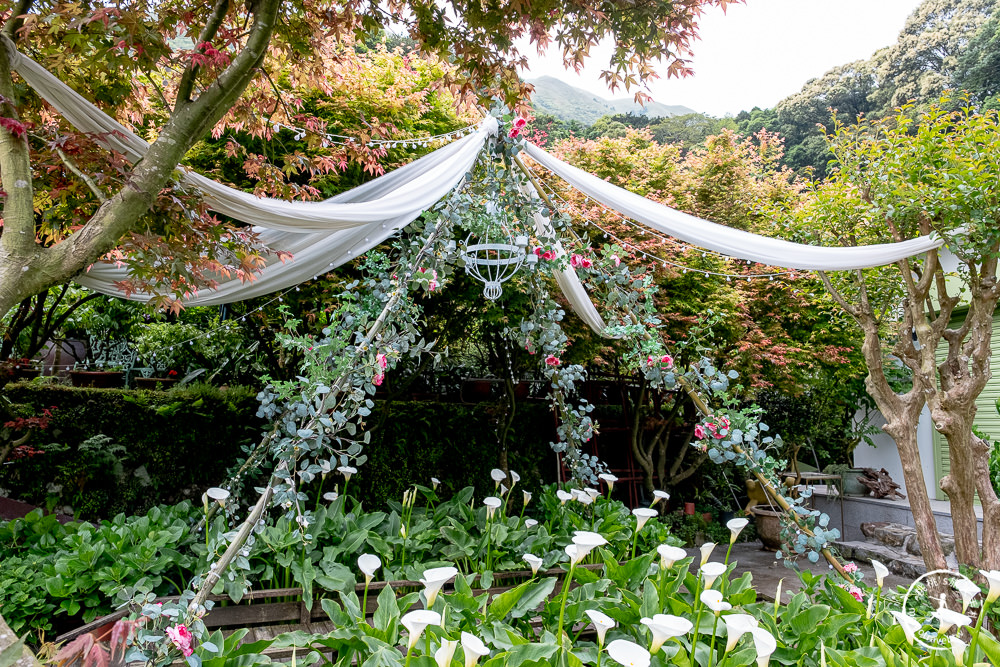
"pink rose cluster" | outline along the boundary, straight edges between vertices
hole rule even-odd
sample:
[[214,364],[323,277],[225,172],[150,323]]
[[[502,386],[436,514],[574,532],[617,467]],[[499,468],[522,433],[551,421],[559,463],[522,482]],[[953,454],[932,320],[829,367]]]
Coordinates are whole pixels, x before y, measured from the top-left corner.
[[[439,284],[437,279],[438,277],[436,270],[432,269],[431,272],[432,276],[428,283],[428,290],[433,292]],[[427,269],[423,267],[418,269],[418,273],[426,273]]]
[[731,422],[724,416],[719,416],[713,421],[707,421],[704,425],[700,424],[696,425],[694,432],[695,438],[699,440],[706,438],[710,434],[716,439],[722,440],[726,435],[721,431],[728,431]]
[[658,358],[652,355],[647,356],[647,366],[652,367],[659,365],[667,369],[671,368],[673,365],[673,360],[671,356],[666,354]]
[[553,367],[557,367],[561,364],[561,360],[554,355],[549,354],[545,360],[546,365]]
[[572,267],[577,268],[590,268],[593,266],[593,262],[588,258],[578,254],[572,254],[570,263]]
[[387,367],[387,356],[383,353],[378,353],[376,356],[376,365],[379,370],[375,374],[372,381],[374,385],[379,386],[384,382],[384,372]]
[[513,122],[512,126],[508,134],[509,138],[517,138],[521,133],[522,129],[526,126],[527,122],[525,118],[521,117],[517,117]]
[[191,645],[193,640],[193,636],[187,627],[181,623],[167,628],[166,633],[171,642],[182,652],[185,657],[192,655],[193,649]]
[[556,259],[556,254],[554,250],[547,250],[543,251],[542,247],[536,247],[533,252],[537,256],[541,259],[550,261]]

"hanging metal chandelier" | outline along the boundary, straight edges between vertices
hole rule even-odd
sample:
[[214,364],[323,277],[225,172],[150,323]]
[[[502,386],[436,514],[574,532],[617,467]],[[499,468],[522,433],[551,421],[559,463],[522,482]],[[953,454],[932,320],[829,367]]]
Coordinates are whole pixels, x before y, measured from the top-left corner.
[[483,236],[475,240],[471,234],[466,240],[461,255],[467,274],[484,283],[483,296],[490,300],[495,300],[502,295],[502,284],[512,278],[525,263],[532,269],[537,263],[537,256],[527,252],[528,238],[522,234],[515,236],[510,233],[505,225],[494,220],[498,210],[495,202],[489,202],[486,207],[487,213],[491,219]]

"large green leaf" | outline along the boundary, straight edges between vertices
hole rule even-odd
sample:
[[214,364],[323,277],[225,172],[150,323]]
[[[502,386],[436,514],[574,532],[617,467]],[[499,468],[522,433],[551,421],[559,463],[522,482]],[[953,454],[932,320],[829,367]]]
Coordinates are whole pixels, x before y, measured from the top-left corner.
[[490,604],[488,610],[488,620],[502,620],[509,615],[513,618],[520,618],[538,608],[551,594],[557,581],[553,576],[539,581],[529,581],[496,596]]

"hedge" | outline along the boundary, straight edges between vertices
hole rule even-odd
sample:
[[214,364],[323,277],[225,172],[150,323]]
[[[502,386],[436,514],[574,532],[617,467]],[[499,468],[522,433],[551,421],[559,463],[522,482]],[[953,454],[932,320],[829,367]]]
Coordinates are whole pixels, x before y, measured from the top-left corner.
[[[3,394],[15,404],[7,410],[11,416],[31,416],[55,405],[48,428],[35,436],[31,444],[46,453],[0,466],[0,489],[11,497],[58,510],[68,505],[78,519],[109,518],[119,513],[140,514],[159,504],[171,504],[186,498],[199,498],[203,490],[226,479],[228,469],[243,456],[243,448],[257,443],[267,425],[255,416],[257,405],[255,391],[244,387],[224,389],[203,385],[159,391],[76,388],[51,384],[19,383],[6,385]],[[422,402],[378,402],[366,425],[373,435],[365,451],[369,458],[352,482],[351,494],[371,506],[382,506],[386,498],[400,497],[407,486],[414,483],[429,485],[431,477],[437,477],[448,494],[471,484],[481,490],[494,486],[488,471],[500,464],[502,452],[497,433],[496,406]],[[522,475],[524,488],[531,490],[554,478],[555,461],[548,444],[555,436],[555,424],[547,404],[530,402],[519,404],[508,444],[508,465]],[[325,490],[332,490],[334,478],[327,478]]]

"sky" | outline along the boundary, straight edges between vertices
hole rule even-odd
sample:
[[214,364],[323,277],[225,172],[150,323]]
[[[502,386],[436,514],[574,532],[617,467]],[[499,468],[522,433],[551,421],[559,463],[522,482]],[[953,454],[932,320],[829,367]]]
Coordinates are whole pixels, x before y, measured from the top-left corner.
[[[715,8],[705,12],[700,22],[700,40],[694,42],[693,75],[681,80],[662,77],[651,84],[649,92],[655,101],[666,104],[678,104],[719,117],[758,107],[772,107],[783,98],[800,90],[805,82],[839,65],[870,57],[876,50],[894,43],[908,16],[922,0],[746,0],[746,4],[730,5],[725,13]],[[554,48],[540,58],[529,48],[529,67],[521,75],[528,80],[547,74],[605,98],[631,97],[621,87],[613,94],[599,78],[602,66],[607,64],[611,49],[601,45],[593,49],[582,73],[578,75],[562,67],[561,54]]]

